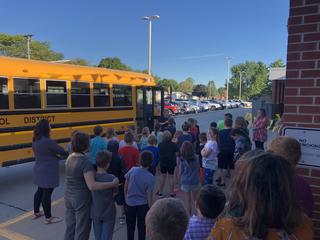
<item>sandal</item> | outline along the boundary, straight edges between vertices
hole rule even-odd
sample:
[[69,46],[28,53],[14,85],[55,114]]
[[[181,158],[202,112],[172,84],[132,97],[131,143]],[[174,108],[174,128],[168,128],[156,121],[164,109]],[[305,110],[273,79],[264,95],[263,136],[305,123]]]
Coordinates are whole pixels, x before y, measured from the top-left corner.
[[46,224],[52,224],[61,222],[63,219],[58,217],[52,217],[50,218],[46,218],[45,223]]
[[38,219],[39,218],[43,216],[44,214],[41,212],[36,212],[38,213],[34,213],[33,217],[32,215],[32,220]]
[[163,194],[158,191],[157,193],[156,191],[156,195],[159,197],[163,197]]
[[170,193],[169,196],[173,198],[177,197],[176,196],[176,194],[174,193]]

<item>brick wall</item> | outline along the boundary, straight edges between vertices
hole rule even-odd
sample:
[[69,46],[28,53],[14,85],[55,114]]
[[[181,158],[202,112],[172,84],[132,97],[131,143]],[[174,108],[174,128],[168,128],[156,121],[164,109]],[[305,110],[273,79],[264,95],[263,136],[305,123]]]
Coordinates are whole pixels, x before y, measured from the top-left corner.
[[[284,105],[284,122],[290,126],[305,127],[320,128],[320,0],[290,0],[290,11],[288,23],[288,37],[287,60],[287,67]],[[301,168],[297,171],[308,180],[312,188],[315,204],[314,219],[313,219],[317,237],[320,240],[320,168]]]

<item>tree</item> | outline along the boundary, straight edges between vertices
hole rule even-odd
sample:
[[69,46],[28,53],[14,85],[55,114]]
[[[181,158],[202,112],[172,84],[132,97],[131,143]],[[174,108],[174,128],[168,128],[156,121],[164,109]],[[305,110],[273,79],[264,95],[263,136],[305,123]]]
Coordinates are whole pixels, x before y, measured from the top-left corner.
[[210,97],[214,97],[218,95],[218,93],[214,80],[210,80],[208,83],[208,96]]
[[219,98],[222,99],[220,98],[225,98],[226,96],[226,88],[224,87],[220,87],[220,89],[219,87],[217,91],[218,91]]
[[179,83],[178,89],[179,91],[191,93],[193,91],[194,79],[190,77],[187,78],[187,79]]
[[230,80],[229,90],[229,94],[230,98],[238,98],[239,94],[240,72],[242,73],[242,97],[245,99],[249,99],[255,96],[259,95],[265,91],[270,88],[267,78],[267,71],[268,73],[267,66],[262,62],[247,61],[241,64],[235,65],[231,68],[232,76]]
[[75,58],[77,59],[73,59],[64,63],[69,64],[71,64],[85,66],[89,66],[89,62],[87,60],[79,58]]
[[[22,35],[14,35],[0,34],[0,55],[22,58],[27,58],[27,39]],[[31,54],[31,59],[49,61],[54,61],[61,60],[65,57],[62,53],[58,53],[52,50],[49,42],[43,42],[32,40],[30,44]]]
[[111,69],[123,70],[128,71],[132,71],[132,69],[127,65],[123,63],[122,63],[120,59],[116,57],[112,58],[113,57],[109,57],[101,59],[98,65],[98,67],[101,67]]
[[158,80],[157,85],[157,86],[161,86],[162,87],[171,95],[174,90],[175,92],[178,88],[178,84],[176,80],[170,79],[160,79],[162,80]]
[[273,62],[268,66],[272,68],[281,67],[285,67],[285,65],[282,60],[281,58]]
[[197,84],[197,86],[196,84],[192,93],[192,95],[200,97],[207,97],[208,95],[208,89],[206,85],[201,84]]

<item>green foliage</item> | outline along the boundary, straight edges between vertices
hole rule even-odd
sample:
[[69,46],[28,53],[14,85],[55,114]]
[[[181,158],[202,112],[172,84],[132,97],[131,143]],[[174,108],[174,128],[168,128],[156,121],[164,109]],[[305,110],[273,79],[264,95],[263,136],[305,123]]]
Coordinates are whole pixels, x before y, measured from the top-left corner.
[[222,98],[225,98],[226,94],[226,88],[225,87],[221,87],[217,89],[220,100]]
[[187,79],[179,83],[178,90],[182,92],[186,92],[191,93],[193,91],[193,87],[194,83],[195,82],[193,78],[189,77]]
[[251,98],[260,94],[270,88],[267,78],[267,71],[268,73],[267,66],[262,62],[247,61],[241,64],[235,65],[231,68],[232,76],[230,80],[229,91],[229,98],[238,98],[239,96],[240,71],[242,73],[242,98],[247,99],[251,99]]
[[178,88],[178,84],[176,80],[170,79],[161,79],[157,81],[157,85],[162,87],[170,94],[172,94],[172,92],[177,90]]
[[192,93],[192,95],[200,97],[207,97],[208,95],[208,89],[206,85],[201,84],[197,84],[197,86],[196,84]]
[[77,59],[73,59],[64,63],[69,64],[71,64],[85,66],[89,66],[89,62],[87,60],[79,58],[75,58]]
[[214,80],[210,80],[208,83],[208,96],[211,97],[216,97],[218,95],[218,91],[215,84]]
[[272,68],[281,67],[285,67],[285,65],[282,60],[281,58],[273,62],[268,66]]
[[[15,35],[13,36],[5,34],[0,34],[0,55],[22,58],[27,58],[27,42],[26,38],[21,35]],[[32,40],[30,44],[31,54],[31,59],[47,61],[55,61],[63,59],[64,55],[62,53],[58,53],[52,50],[50,44],[47,42],[43,42]]]
[[111,69],[123,70],[128,71],[132,71],[132,69],[127,65],[123,63],[122,63],[120,59],[116,57],[112,58],[113,57],[109,57],[101,59],[98,65],[98,67],[106,68]]

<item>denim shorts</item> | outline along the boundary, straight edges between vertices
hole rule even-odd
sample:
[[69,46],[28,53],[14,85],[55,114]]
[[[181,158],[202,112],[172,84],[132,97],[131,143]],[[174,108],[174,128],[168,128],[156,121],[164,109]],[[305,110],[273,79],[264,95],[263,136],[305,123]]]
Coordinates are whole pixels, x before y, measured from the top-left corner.
[[195,191],[199,189],[199,184],[195,185],[183,185],[182,183],[181,188],[181,190],[184,192],[191,192]]

